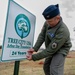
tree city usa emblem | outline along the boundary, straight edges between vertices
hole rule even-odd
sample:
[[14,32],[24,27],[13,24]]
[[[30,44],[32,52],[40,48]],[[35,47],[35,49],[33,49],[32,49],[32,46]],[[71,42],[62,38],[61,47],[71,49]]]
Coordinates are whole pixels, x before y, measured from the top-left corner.
[[[23,14],[19,14],[15,19],[15,24],[14,22],[15,26],[15,30],[18,35],[21,39],[19,39],[8,37],[8,43],[7,48],[15,48],[19,49],[17,48],[21,49],[25,49],[26,48],[27,49],[31,47],[31,42],[27,40],[23,40],[23,38],[27,37],[29,35],[30,31],[30,22],[28,18],[28,17]],[[21,56],[19,55],[23,56],[21,55],[26,55],[26,52],[24,51],[15,51],[13,50],[9,53],[11,53],[11,56]]]
[[28,41],[22,39],[26,37],[29,35],[31,27],[30,26],[30,22],[28,18],[28,17],[23,14],[19,14],[15,19],[15,24],[14,22],[15,26],[15,30],[17,34],[21,39],[19,39],[8,37],[8,43],[7,48],[22,48],[20,49],[26,48],[30,48],[31,47],[31,43],[32,42]]
[[28,18],[28,17],[23,14],[20,14],[16,17],[15,22],[15,29],[17,33],[21,38],[22,39],[28,36],[30,32],[30,22]]

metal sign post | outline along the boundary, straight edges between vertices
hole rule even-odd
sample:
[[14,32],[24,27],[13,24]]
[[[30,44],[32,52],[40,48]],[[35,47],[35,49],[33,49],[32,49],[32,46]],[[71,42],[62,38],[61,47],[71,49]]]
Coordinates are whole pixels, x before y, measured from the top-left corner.
[[18,75],[19,73],[19,69],[20,61],[15,61],[14,70],[14,74],[12,75]]

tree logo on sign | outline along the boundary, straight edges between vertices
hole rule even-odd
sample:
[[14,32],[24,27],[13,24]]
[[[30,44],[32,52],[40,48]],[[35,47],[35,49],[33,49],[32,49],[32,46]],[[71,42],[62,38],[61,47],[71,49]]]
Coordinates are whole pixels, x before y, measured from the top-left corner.
[[15,22],[15,29],[17,33],[21,38],[22,39],[28,36],[30,32],[30,28],[31,30],[30,26],[30,22],[27,16],[23,14],[20,14],[16,17]]

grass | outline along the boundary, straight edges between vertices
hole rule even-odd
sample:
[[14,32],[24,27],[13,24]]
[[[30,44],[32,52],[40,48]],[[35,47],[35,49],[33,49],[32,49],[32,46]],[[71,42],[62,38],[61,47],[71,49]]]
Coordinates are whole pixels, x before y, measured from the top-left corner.
[[[45,60],[36,61],[36,62],[25,60],[24,62],[24,60],[20,62],[19,75],[44,75],[43,68],[42,70],[43,64],[39,62],[43,62]],[[75,75],[75,60],[74,55],[75,57],[75,52],[70,52],[70,55],[69,53],[68,58],[66,58],[64,70],[64,75]],[[13,75],[14,67],[14,62],[9,62],[5,63],[4,62],[0,63],[0,75]]]
[[75,75],[75,58],[67,58],[65,63],[64,74],[67,75]]

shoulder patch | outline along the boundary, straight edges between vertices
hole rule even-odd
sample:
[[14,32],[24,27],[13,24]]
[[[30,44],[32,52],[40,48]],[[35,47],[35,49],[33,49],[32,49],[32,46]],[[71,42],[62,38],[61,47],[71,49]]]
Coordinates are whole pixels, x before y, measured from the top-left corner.
[[58,48],[57,47],[57,43],[55,42],[53,43],[52,44],[52,49]]

